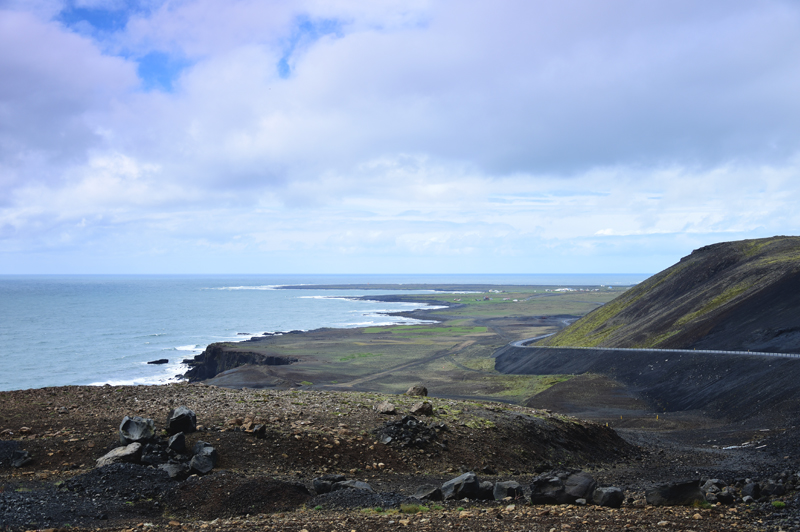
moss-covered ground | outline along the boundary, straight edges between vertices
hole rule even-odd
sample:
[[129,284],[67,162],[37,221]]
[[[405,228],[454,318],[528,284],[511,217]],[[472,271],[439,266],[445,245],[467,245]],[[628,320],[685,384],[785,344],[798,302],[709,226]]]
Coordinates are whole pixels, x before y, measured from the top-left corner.
[[503,375],[494,370],[493,352],[510,342],[556,332],[570,322],[602,305],[623,292],[625,288],[589,287],[573,287],[572,291],[555,291],[556,287],[520,287],[516,286],[448,293],[400,296],[405,301],[425,301],[442,308],[412,312],[409,316],[434,323],[348,329],[327,329],[267,338],[261,341],[231,344],[232,347],[299,358],[301,362],[286,366],[271,367],[269,373],[298,388],[402,393],[412,385],[423,383],[435,396],[468,397],[515,402],[521,402],[570,376],[525,376]]

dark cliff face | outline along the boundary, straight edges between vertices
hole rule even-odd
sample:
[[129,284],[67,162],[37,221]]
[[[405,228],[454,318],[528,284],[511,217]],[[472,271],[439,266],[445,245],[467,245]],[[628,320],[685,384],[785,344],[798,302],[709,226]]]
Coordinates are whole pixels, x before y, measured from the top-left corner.
[[800,352],[800,237],[773,237],[773,238],[722,243],[708,246],[696,250],[673,266],[653,276],[554,336],[543,341],[540,345],[577,346],[681,348]]
[[196,382],[212,378],[225,371],[244,365],[286,365],[300,361],[295,358],[268,354],[245,350],[225,344],[210,344],[203,353],[196,356],[188,365],[192,368],[183,375],[191,382]]

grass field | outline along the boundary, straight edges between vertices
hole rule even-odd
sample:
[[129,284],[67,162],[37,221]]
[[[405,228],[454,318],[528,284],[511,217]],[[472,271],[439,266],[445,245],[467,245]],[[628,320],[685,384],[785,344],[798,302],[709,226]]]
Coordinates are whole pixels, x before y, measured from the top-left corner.
[[302,361],[288,366],[276,366],[270,370],[302,388],[323,389],[345,389],[386,393],[402,393],[412,385],[422,383],[436,396],[471,397],[509,402],[521,402],[570,376],[525,376],[503,375],[494,370],[493,352],[509,342],[557,331],[572,319],[582,316],[624,292],[623,288],[556,292],[550,287],[514,287],[513,291],[485,291],[455,294],[449,293],[403,296],[403,300],[436,301],[451,307],[415,314],[422,319],[437,319],[440,323],[313,331],[302,334],[272,337],[258,343],[230,344],[231,348],[250,350],[295,357]]

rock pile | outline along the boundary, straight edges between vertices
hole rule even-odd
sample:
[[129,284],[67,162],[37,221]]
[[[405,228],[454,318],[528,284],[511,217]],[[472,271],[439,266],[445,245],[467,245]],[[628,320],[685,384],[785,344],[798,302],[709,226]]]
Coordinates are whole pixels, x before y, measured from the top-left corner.
[[795,490],[800,480],[800,472],[795,474],[789,471],[784,471],[771,478],[759,481],[748,478],[736,479],[730,482],[715,478],[709,479],[694,479],[660,485],[646,490],[646,504],[661,506],[690,505],[696,503],[702,503],[730,505],[740,503],[766,502],[777,497],[782,497],[790,490]]
[[165,431],[171,435],[166,439],[157,436],[153,419],[136,416],[132,417],[125,416],[120,424],[119,435],[121,445],[96,460],[96,467],[100,468],[118,463],[129,463],[154,466],[168,473],[169,477],[175,479],[183,479],[192,474],[207,474],[217,465],[218,455],[214,447],[203,441],[196,442],[190,451],[186,445],[185,434],[193,432],[197,429],[196,414],[184,405],[170,411],[167,418]]
[[[584,471],[574,473],[552,473],[534,478],[530,485],[530,503],[534,505],[545,504],[573,504],[584,505],[591,503],[600,506],[619,508],[624,501],[624,491],[616,487],[598,487],[594,478]],[[446,482],[440,487],[428,485],[419,487],[413,496],[417,499],[434,501],[463,499],[484,500],[525,499],[524,487],[515,481],[499,481],[495,483],[480,480],[474,472],[468,472]]]
[[[403,448],[410,447],[423,448],[438,439],[438,434],[447,430],[446,424],[440,423],[432,423],[428,424],[412,416],[405,416],[397,421],[388,421],[382,427],[377,430],[378,439],[381,443],[397,445]],[[438,442],[441,447],[446,448],[446,441]]]

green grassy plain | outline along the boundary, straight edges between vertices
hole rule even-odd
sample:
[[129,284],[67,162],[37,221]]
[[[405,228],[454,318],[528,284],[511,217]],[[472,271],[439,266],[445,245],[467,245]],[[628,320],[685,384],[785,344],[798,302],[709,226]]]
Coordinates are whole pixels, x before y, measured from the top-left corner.
[[434,323],[348,329],[325,329],[301,334],[272,337],[258,343],[228,344],[233,348],[296,357],[301,362],[286,366],[270,367],[270,374],[279,376],[301,388],[364,391],[399,394],[415,384],[423,383],[432,395],[443,397],[469,397],[507,402],[521,402],[557,383],[566,380],[570,376],[518,376],[501,374],[495,371],[493,353],[508,342],[555,332],[569,322],[604,304],[623,292],[624,288],[601,288],[597,291],[554,292],[552,287],[517,287],[501,293],[486,290],[475,293],[441,293],[401,296],[404,301],[428,301],[448,308],[413,313],[416,318],[438,321]]

